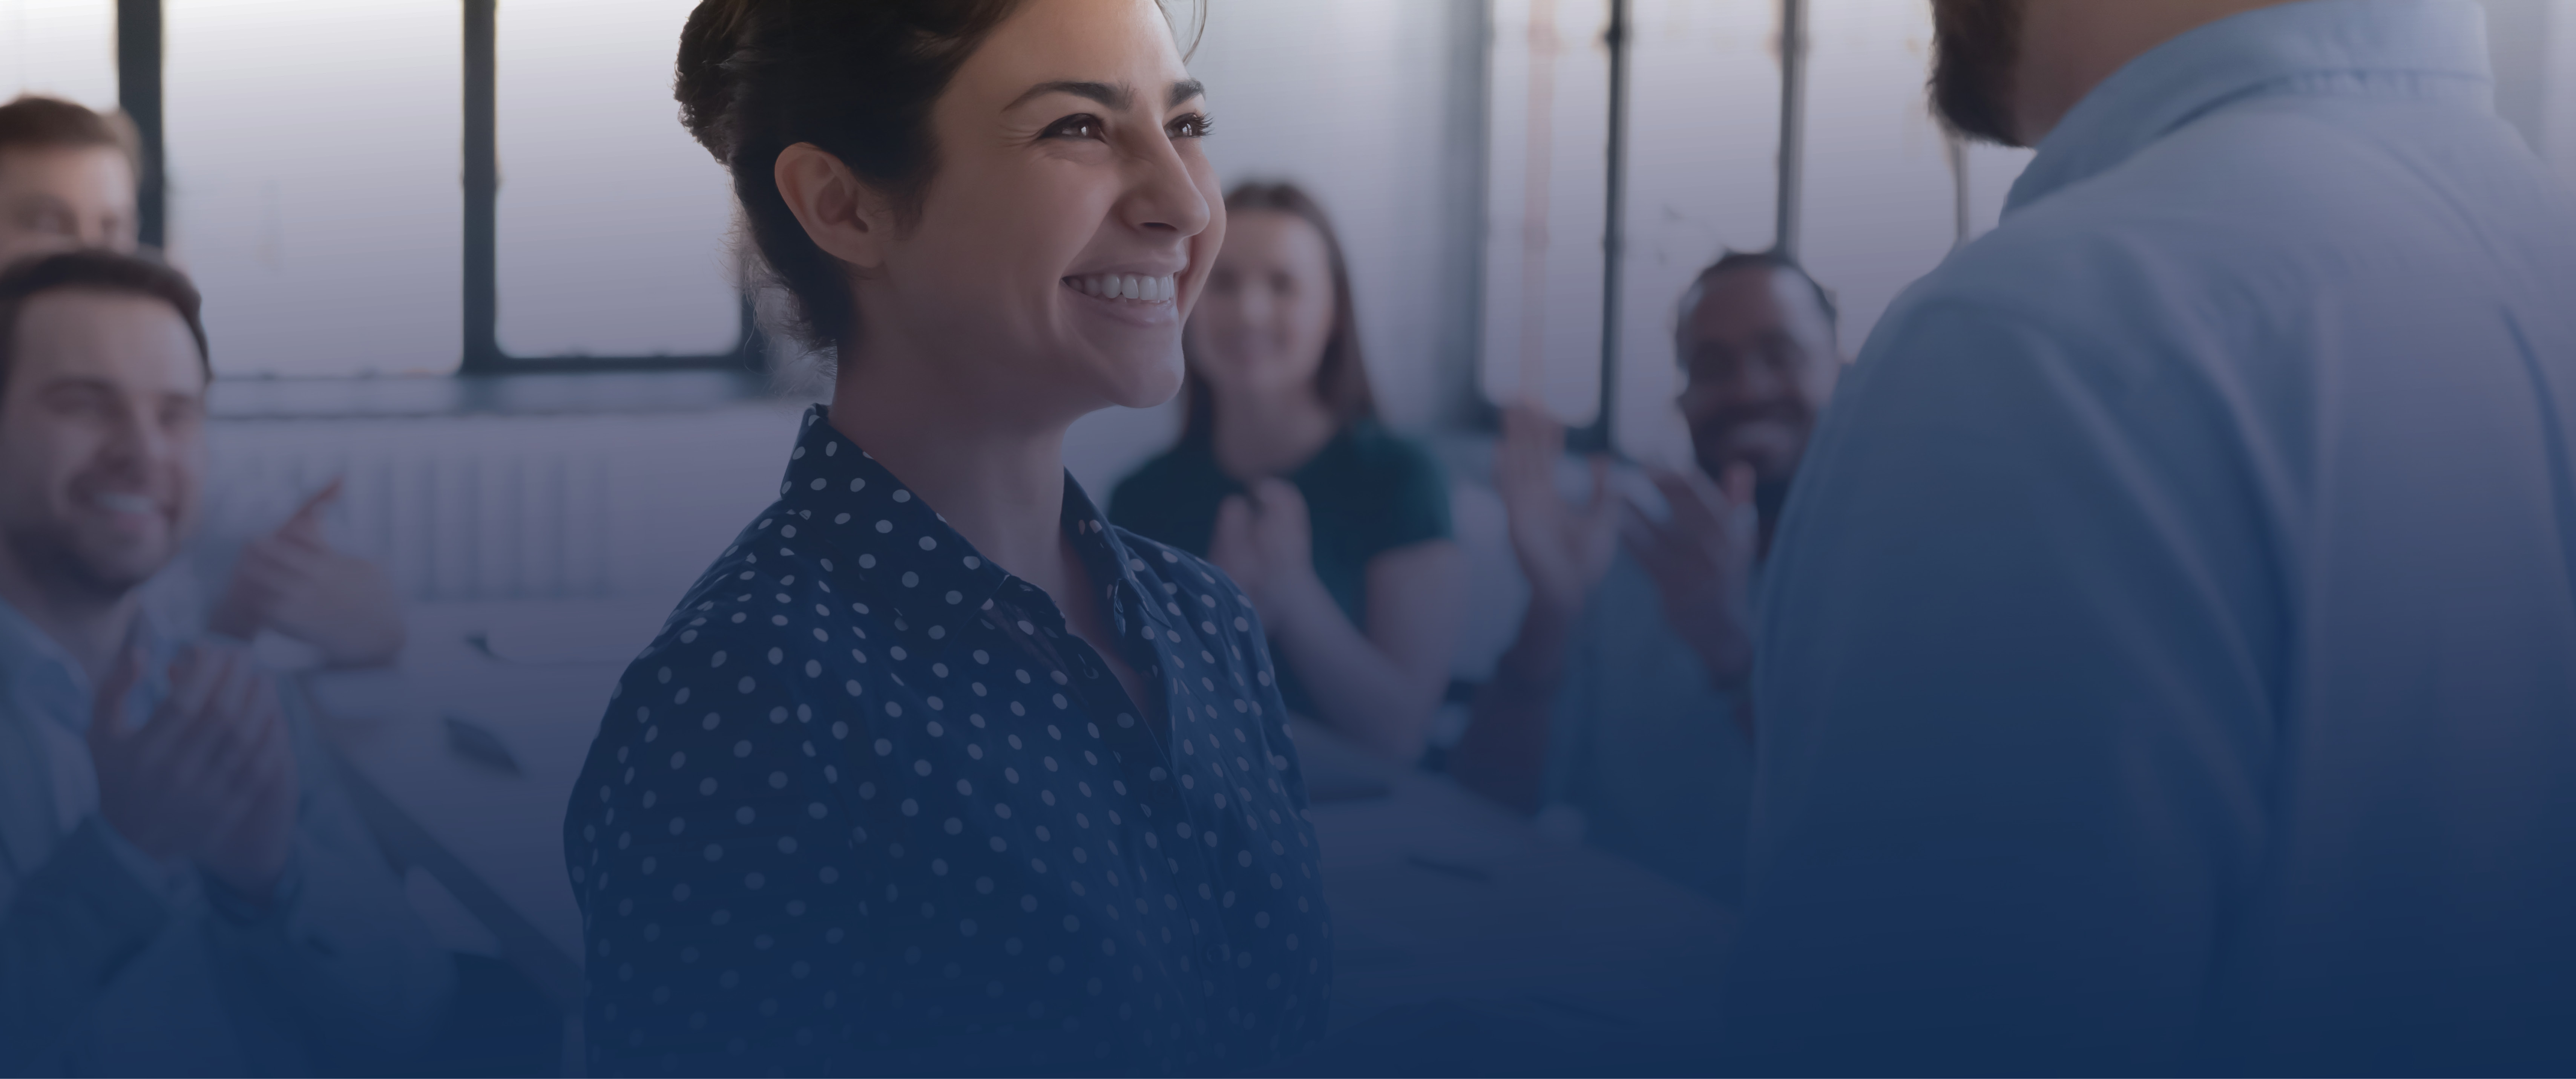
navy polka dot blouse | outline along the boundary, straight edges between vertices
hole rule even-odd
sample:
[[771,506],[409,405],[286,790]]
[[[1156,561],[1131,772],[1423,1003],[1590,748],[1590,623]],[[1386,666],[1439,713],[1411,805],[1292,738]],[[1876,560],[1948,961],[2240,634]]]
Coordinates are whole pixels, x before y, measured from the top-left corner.
[[1108,526],[1069,477],[1062,522],[1106,598],[1126,662],[1164,693],[1162,723],[1150,722],[1044,593],[991,565],[882,466],[833,430],[820,406],[808,412],[780,497],[707,572],[616,689],[564,824],[570,875],[585,915],[590,1063],[594,1073],[1205,1073],[1249,1069],[1302,1048],[1324,1029],[1332,944],[1302,780],[1260,629],[1238,589],[1201,561]]

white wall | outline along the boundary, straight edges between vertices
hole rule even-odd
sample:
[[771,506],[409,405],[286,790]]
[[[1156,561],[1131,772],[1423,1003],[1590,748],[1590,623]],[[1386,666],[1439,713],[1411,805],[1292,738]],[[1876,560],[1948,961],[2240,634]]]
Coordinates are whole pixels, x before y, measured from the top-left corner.
[[[804,404],[781,400],[671,412],[224,420],[213,425],[206,529],[222,546],[276,527],[302,499],[335,477],[346,478],[345,493],[327,522],[334,541],[387,567],[402,594],[413,601],[604,598],[673,602],[743,526],[775,498]],[[1067,467],[1100,500],[1117,477],[1165,437],[1144,413],[1140,420],[1085,426],[1068,442]]]

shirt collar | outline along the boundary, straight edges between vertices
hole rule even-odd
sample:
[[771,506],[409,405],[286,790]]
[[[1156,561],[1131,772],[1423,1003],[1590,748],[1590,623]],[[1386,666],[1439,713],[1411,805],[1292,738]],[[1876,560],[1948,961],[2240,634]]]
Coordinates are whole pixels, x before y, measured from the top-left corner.
[[[88,676],[61,644],[5,599],[0,599],[0,693],[43,692],[49,682],[53,690],[70,696],[49,711],[52,718],[78,733],[85,732],[90,718],[92,689]],[[150,698],[157,699],[164,670],[177,651],[177,642],[165,632],[147,604],[137,614],[130,639],[142,648],[148,660],[140,681]]]
[[2117,167],[2148,146],[2208,113],[2246,97],[2324,76],[2370,81],[2372,91],[2420,99],[2445,98],[2486,111],[2493,110],[2493,82],[2488,60],[2483,10],[2472,0],[2303,0],[2225,18],[2187,32],[2131,61],[2088,94],[2045,139],[2009,197],[2008,215],[2058,191]]
[[[757,526],[762,536],[791,551],[797,543],[783,528],[808,529],[827,552],[825,570],[855,574],[895,605],[897,617],[935,642],[952,640],[1017,579],[993,564],[884,466],[829,424],[827,405],[810,406],[781,486],[782,507],[793,523],[772,519]],[[1138,575],[1145,565],[1121,539],[1068,472],[1065,480],[1061,522],[1095,581],[1106,580],[1110,615],[1117,633],[1127,635],[1133,611],[1162,626],[1166,620]]]

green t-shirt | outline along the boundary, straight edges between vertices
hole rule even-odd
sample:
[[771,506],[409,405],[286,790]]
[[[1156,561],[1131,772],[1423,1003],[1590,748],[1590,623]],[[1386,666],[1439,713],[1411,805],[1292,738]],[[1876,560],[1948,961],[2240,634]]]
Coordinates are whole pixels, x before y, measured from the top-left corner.
[[[1451,522],[1447,482],[1437,459],[1424,447],[1365,419],[1347,427],[1305,464],[1284,478],[1296,486],[1309,506],[1314,567],[1323,585],[1355,626],[1366,627],[1366,566],[1381,553],[1423,542],[1450,538]],[[1202,557],[1208,554],[1219,503],[1246,488],[1221,470],[1208,443],[1186,441],[1141,466],[1114,488],[1108,511],[1112,523]],[[1284,702],[1297,713],[1312,716],[1312,706],[1298,672],[1278,656]]]

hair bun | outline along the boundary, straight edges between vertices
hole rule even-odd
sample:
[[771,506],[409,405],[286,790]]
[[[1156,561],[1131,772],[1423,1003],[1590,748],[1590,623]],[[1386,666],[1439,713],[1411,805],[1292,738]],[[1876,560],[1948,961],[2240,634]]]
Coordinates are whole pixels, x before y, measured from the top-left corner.
[[674,96],[681,107],[680,119],[696,140],[721,162],[729,163],[737,142],[734,115],[740,89],[737,58],[744,49],[763,0],[701,0],[689,17],[682,32],[677,56]]

